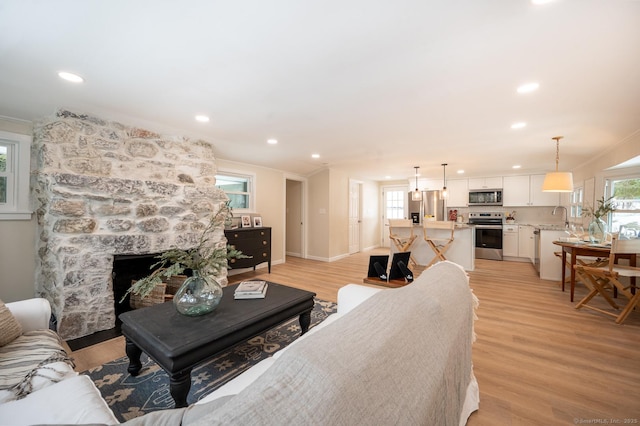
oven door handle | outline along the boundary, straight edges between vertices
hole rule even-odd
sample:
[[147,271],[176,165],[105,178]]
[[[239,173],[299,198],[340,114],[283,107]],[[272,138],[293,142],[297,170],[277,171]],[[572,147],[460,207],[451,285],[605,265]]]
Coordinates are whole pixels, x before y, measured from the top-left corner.
[[501,225],[475,225],[476,229],[503,229],[503,226]]

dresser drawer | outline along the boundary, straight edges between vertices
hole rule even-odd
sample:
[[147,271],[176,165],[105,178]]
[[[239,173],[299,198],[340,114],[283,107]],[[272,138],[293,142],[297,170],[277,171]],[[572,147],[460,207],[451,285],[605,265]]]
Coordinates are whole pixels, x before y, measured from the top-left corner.
[[244,254],[251,257],[244,259],[233,259],[229,260],[229,266],[234,269],[253,267],[264,262],[268,262],[269,273],[271,266],[271,228],[267,227],[261,228],[252,228],[228,230],[224,231],[229,244],[239,250]]

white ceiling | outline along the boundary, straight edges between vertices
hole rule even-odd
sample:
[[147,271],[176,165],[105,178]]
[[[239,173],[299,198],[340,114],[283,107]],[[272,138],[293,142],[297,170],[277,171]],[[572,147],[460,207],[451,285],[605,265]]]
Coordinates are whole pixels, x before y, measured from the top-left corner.
[[[528,0],[330,0],[326,1],[262,0],[234,1],[192,0],[173,1],[105,0],[0,0],[0,115],[31,121],[49,115],[61,106],[161,132],[204,138],[216,144],[219,158],[259,164],[306,176],[323,167],[348,170],[352,177],[378,180],[411,178],[417,165],[424,177],[442,177],[441,163],[448,163],[447,176],[462,168],[468,176],[512,174],[512,164],[521,164],[520,173],[547,171],[555,168],[555,136],[563,135],[560,145],[560,169],[573,169],[640,130],[640,0],[563,0],[536,6]],[[59,70],[73,71],[86,78],[83,84],[72,84],[56,77]],[[518,85],[530,81],[540,82],[540,90],[527,96],[515,93]],[[205,124],[194,121],[195,114],[207,114],[212,120]],[[525,129],[511,130],[512,122],[527,121]],[[267,138],[278,138],[277,146],[266,145]]]

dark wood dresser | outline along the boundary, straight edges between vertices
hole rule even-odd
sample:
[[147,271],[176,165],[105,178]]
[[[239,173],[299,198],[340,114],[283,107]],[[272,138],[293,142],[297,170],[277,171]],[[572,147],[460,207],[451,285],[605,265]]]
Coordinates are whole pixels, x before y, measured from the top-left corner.
[[271,270],[271,227],[261,227],[259,228],[249,228],[227,229],[224,232],[229,244],[242,252],[251,258],[235,259],[231,259],[228,265],[233,269],[238,269],[251,267],[255,270],[257,265],[267,261],[269,274]]

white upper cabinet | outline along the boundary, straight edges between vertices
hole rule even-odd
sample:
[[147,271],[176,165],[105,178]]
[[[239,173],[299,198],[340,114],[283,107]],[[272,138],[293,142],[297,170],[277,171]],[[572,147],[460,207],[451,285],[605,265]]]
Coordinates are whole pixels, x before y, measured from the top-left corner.
[[505,176],[503,179],[503,206],[513,207],[526,206],[554,206],[559,204],[560,199],[558,193],[554,193],[542,192],[542,185],[545,175],[528,175],[526,176]]
[[503,206],[530,206],[530,176],[526,175],[527,176],[509,176],[503,178]]
[[455,179],[453,180],[448,180],[447,182],[448,198],[446,202],[447,207],[466,207],[468,203],[468,179]]
[[468,179],[468,189],[472,190],[473,189],[498,189],[503,188],[503,177],[489,177],[487,178],[472,178]]
[[[418,187],[420,191],[441,190],[443,186],[443,180],[439,179],[419,178],[418,181]],[[409,180],[409,191],[415,191],[416,182],[415,178]]]
[[545,175],[531,175],[531,205],[536,206],[556,206],[560,204],[560,194],[552,192],[542,192],[542,186],[544,181]]

